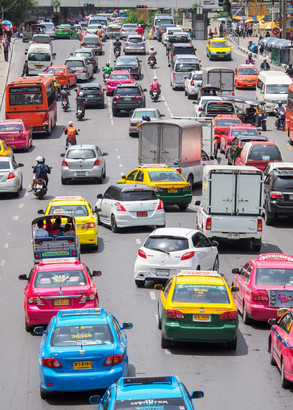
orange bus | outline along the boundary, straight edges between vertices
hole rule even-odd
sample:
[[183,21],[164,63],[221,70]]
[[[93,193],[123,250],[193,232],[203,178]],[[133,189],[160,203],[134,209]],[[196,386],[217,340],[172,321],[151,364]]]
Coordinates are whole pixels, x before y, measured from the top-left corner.
[[33,133],[35,132],[39,133],[40,132],[50,134],[57,121],[57,107],[56,94],[53,76],[37,76],[33,77],[25,77],[17,79],[6,86],[5,101],[5,111],[6,119],[21,119],[25,122],[27,126],[31,127]]
[[293,83],[291,83],[288,88],[288,97],[286,110],[285,123],[285,132],[287,133],[289,140],[290,144],[293,145]]

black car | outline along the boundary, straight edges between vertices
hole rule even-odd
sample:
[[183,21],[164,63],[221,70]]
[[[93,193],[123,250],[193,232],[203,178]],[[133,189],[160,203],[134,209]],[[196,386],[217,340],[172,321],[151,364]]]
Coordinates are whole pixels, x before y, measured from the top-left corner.
[[147,89],[142,89],[141,85],[137,83],[132,83],[130,84],[119,84],[114,91],[113,95],[112,108],[113,116],[117,116],[118,112],[122,110],[131,111],[137,108],[144,108],[146,105],[146,101],[144,93]]
[[280,162],[280,168],[274,168],[266,175],[265,173],[264,184],[264,198],[265,220],[266,225],[273,225],[279,215],[293,216],[293,163],[291,167],[284,167]]
[[168,57],[170,50],[171,52],[172,44],[177,43],[191,43],[191,40],[189,35],[190,34],[182,32],[184,33],[177,33],[172,35],[168,38],[168,42],[165,43],[166,51]]
[[195,50],[192,44],[190,43],[173,43],[171,47],[170,54],[169,52],[168,58],[169,66],[172,66],[173,68],[175,56],[180,55],[186,55],[186,54],[190,55],[195,54]]
[[84,94],[84,95],[86,102],[86,106],[99,106],[100,108],[104,108],[104,91],[102,85],[98,83],[85,83],[79,86],[79,93],[81,90]]
[[134,56],[119,56],[115,62],[114,65],[114,70],[127,70],[132,74],[135,79],[139,79],[141,75],[141,60]]
[[239,157],[243,148],[246,143],[253,141],[268,141],[268,137],[259,134],[257,130],[252,128],[252,129],[248,131],[255,132],[255,135],[240,135],[234,138],[231,145],[228,147],[227,151],[227,155],[228,165],[235,165],[235,161],[237,157]]

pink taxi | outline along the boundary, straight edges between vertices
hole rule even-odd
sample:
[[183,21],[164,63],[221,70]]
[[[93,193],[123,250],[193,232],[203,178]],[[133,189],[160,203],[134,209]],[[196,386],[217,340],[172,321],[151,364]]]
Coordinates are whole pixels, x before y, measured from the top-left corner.
[[231,272],[236,275],[233,279],[232,286],[239,287],[239,291],[233,295],[238,309],[242,315],[245,324],[249,324],[252,319],[258,321],[266,321],[271,318],[277,318],[279,308],[289,308],[293,307],[293,255],[288,255],[280,253],[269,253],[267,254],[261,254],[255,259],[248,261],[241,269],[235,268]]
[[58,310],[64,309],[94,308],[99,307],[99,299],[95,283],[92,278],[101,275],[101,271],[94,271],[91,273],[87,267],[76,258],[64,258],[61,262],[60,259],[44,259],[33,267],[28,276],[24,274],[18,276],[20,280],[26,280],[24,301],[25,319],[25,327],[27,331],[31,331],[35,326],[48,324],[51,318],[57,314]]
[[106,83],[106,94],[109,95],[113,95],[113,93],[119,83],[120,84],[132,83],[135,81],[133,77],[130,73],[129,71],[119,70],[114,70],[110,75]]
[[0,122],[0,139],[1,139],[14,150],[22,149],[27,151],[32,145],[32,132],[29,126],[24,123],[22,119],[9,119]]
[[284,314],[278,321],[274,318],[269,320],[269,324],[272,326],[270,332],[268,343],[268,350],[270,354],[270,362],[273,366],[277,365],[281,373],[281,387],[286,388],[293,387],[293,308],[285,312],[281,309],[279,310]]

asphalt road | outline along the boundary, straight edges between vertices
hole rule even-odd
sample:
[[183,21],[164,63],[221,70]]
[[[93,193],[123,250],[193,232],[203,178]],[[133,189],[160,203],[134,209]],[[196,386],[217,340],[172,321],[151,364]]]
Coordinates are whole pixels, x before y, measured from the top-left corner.
[[[105,109],[88,109],[84,120],[78,123],[80,131],[77,142],[94,143],[109,154],[107,160],[107,177],[102,185],[79,183],[62,186],[60,179],[61,154],[64,150],[65,139],[62,133],[69,120],[75,121],[74,110],[75,91],[71,92],[71,111],[64,113],[58,106],[58,123],[50,137],[34,136],[34,145],[28,153],[16,153],[16,160],[24,164],[24,188],[20,197],[15,199],[5,195],[0,196],[0,230],[1,234],[0,251],[0,315],[1,319],[0,346],[0,369],[1,409],[80,409],[89,408],[88,393],[59,395],[47,401],[40,400],[37,362],[40,337],[24,332],[23,295],[24,282],[18,281],[18,275],[24,273],[28,274],[32,266],[32,255],[30,223],[39,208],[45,208],[49,200],[58,195],[82,195],[94,206],[97,194],[103,193],[108,185],[117,181],[122,173],[127,173],[137,166],[137,139],[128,137],[129,116],[125,113],[113,118],[111,112],[111,97],[106,97],[107,104]],[[84,251],[81,259],[92,269],[101,269],[102,277],[95,279],[99,293],[101,306],[115,314],[120,322],[131,321],[134,325],[133,329],[128,331],[128,347],[131,375],[143,376],[176,374],[190,390],[204,390],[205,398],[194,402],[198,409],[241,410],[252,409],[292,409],[292,390],[281,389],[279,371],[270,365],[267,351],[268,325],[264,324],[244,325],[240,318],[237,350],[233,353],[220,344],[183,344],[164,351],[160,346],[160,332],[157,328],[156,316],[159,293],[150,288],[136,289],[133,278],[133,268],[138,248],[152,230],[146,229],[132,229],[114,235],[107,227],[99,227],[99,252]],[[147,56],[142,56],[143,70],[142,85],[148,88],[155,71],[163,86],[162,98],[155,105],[167,116],[193,116],[192,101],[187,100],[183,91],[172,91],[169,82],[169,70],[163,46],[155,41],[151,43],[159,51],[157,68],[151,71],[146,64]],[[277,252],[292,253],[293,220],[281,219],[276,227],[264,227],[262,252]],[[245,244],[232,242],[220,246],[220,271],[225,273],[228,283],[232,281],[231,269],[242,265],[256,255]],[[25,190],[32,178],[31,166],[38,155],[45,156],[47,164],[53,167],[47,196],[41,202]],[[196,207],[192,205],[186,212],[179,212],[177,208],[167,209],[167,226],[194,227]],[[272,140],[277,141],[287,161],[293,160],[293,154],[284,132],[275,131],[272,116],[268,122],[268,131],[264,133]],[[15,46],[9,81],[19,77],[21,73],[26,45],[17,40]],[[54,42],[57,64],[63,63],[66,57],[80,45],[76,40],[58,40]],[[99,60],[99,69],[108,61],[113,62],[111,41],[104,43],[104,53]],[[225,66],[234,68],[247,58],[234,47],[232,62],[224,62]],[[217,65],[217,63],[209,63],[205,55],[205,42],[196,42],[196,47],[204,65]],[[194,199],[200,199],[201,189],[198,185],[193,191]],[[236,93],[254,98],[255,91],[249,90]],[[103,78],[100,71],[94,76],[99,82]],[[147,105],[154,106],[147,94]]]

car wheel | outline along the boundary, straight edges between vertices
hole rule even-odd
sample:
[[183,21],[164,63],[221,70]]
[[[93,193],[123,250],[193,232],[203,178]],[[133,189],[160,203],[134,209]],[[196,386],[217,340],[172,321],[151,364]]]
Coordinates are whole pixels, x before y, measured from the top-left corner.
[[192,96],[188,93],[187,92],[187,97],[189,100],[192,99]]
[[243,313],[242,315],[244,324],[248,325],[249,324],[251,323],[251,320],[247,313],[244,302],[243,305]]
[[145,281],[143,280],[135,280],[135,283],[138,288],[143,288],[145,283]]
[[35,326],[29,326],[25,321],[25,328],[26,332],[31,332],[33,330]]
[[91,249],[95,251],[99,250],[98,249],[98,240],[97,238],[97,243],[93,245],[91,245]]
[[275,219],[275,215],[272,213],[268,211],[268,207],[266,204],[265,209],[265,223],[267,226],[271,226],[274,225]]
[[215,271],[219,271],[219,259],[218,255],[217,255],[214,262],[213,269],[211,270]]
[[184,90],[185,96],[187,96],[187,92],[186,89]]
[[179,204],[179,208],[181,211],[185,211],[188,207],[188,205],[186,204],[181,204],[180,206]]
[[113,111],[112,112],[114,117],[117,117],[118,113],[118,110],[117,109],[113,109]]
[[41,399],[45,400],[49,398],[50,397],[50,393],[44,391],[40,389],[40,393]]
[[289,388],[291,385],[291,384],[285,377],[285,370],[284,361],[282,357],[281,366],[281,386],[285,389]]
[[271,338],[270,341],[270,363],[272,366],[276,366],[276,362],[273,354],[273,349],[271,341]]
[[63,185],[67,185],[68,181],[67,179],[61,177],[61,184]]
[[100,108],[103,109],[105,108],[105,104],[103,102],[101,105],[100,103]]
[[237,335],[234,340],[229,342],[227,342],[227,348],[230,350],[236,350],[237,346]]
[[117,226],[116,220],[114,215],[112,213],[111,218],[111,229],[113,233],[117,233],[119,230]]
[[162,323],[159,312],[159,303],[158,306],[158,329],[161,330],[162,328]]
[[161,346],[163,349],[168,348],[171,346],[171,341],[163,337],[163,335],[161,335]]
[[191,189],[193,185],[193,176],[191,173],[188,177],[187,182],[191,185]]
[[262,244],[261,239],[253,239],[252,242],[252,247],[253,251],[257,251],[256,252],[260,251],[261,247]]
[[103,182],[103,173],[100,177],[96,177],[98,178],[96,179],[98,184],[102,184]]

